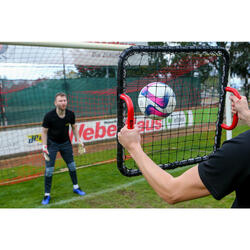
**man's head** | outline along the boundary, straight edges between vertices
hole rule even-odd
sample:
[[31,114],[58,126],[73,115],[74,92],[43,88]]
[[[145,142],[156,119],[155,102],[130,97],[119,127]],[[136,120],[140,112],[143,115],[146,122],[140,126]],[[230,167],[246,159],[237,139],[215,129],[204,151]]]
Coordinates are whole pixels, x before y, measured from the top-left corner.
[[65,110],[67,106],[67,97],[65,93],[61,92],[56,94],[54,103],[56,107],[57,108],[61,110]]

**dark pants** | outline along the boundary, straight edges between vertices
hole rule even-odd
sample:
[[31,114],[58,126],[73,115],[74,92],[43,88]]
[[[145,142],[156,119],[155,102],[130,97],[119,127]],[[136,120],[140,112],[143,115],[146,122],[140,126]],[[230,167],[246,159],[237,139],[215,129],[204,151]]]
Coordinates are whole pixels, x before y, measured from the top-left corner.
[[45,193],[50,193],[52,181],[53,171],[54,173],[54,168],[57,152],[61,152],[60,153],[63,159],[66,163],[68,167],[71,179],[73,184],[75,185],[77,184],[76,167],[73,157],[73,152],[72,145],[70,141],[67,141],[63,143],[57,143],[49,139],[47,144],[49,155],[50,161],[46,161],[45,178]]

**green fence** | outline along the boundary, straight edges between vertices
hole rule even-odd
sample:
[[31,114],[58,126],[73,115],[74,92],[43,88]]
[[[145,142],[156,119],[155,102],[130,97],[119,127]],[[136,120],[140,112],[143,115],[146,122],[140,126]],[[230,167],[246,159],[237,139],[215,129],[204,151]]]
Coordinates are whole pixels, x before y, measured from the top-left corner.
[[[116,115],[116,89],[117,83],[116,78],[92,77],[94,78],[60,79],[54,79],[34,81],[27,81],[24,87],[13,80],[8,80],[4,85],[19,86],[19,89],[15,89],[12,91],[7,91],[2,93],[2,101],[4,108],[1,118],[7,120],[7,125],[13,125],[42,122],[45,113],[54,108],[54,97],[57,92],[65,92],[68,96],[68,108],[74,111],[77,117],[91,117],[111,115]],[[177,103],[177,108],[180,107],[185,108],[186,104],[190,105],[190,101],[195,106],[200,106],[200,83],[199,78],[189,77],[182,76],[168,83],[173,89],[176,95]],[[130,91],[130,83],[142,80],[135,77],[127,78],[128,89],[127,87],[128,94],[132,99],[136,110],[138,110],[137,100],[140,89]]]

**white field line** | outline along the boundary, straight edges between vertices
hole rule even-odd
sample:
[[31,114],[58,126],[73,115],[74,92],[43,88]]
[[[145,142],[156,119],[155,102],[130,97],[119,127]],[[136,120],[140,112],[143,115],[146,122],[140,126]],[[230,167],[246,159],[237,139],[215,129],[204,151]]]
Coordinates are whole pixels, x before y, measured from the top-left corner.
[[[135,180],[128,183],[116,186],[112,188],[105,189],[94,193],[86,194],[85,196],[81,196],[75,197],[69,199],[63,200],[44,206],[39,206],[36,208],[45,208],[60,205],[76,201],[95,197],[103,194],[108,193],[119,190],[120,189],[126,188],[138,183],[145,181],[145,179],[146,178],[142,177],[138,180]],[[181,170],[185,170],[191,167],[192,166],[187,166],[185,167],[178,168],[176,169],[170,170],[167,172],[172,173],[177,172]]]

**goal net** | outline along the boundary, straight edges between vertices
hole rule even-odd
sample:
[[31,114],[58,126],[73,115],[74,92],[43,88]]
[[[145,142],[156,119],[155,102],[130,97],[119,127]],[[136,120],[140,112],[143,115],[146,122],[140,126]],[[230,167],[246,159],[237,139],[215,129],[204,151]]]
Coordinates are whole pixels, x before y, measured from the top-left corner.
[[[77,167],[83,167],[116,161],[116,102],[117,68],[119,56],[122,50],[131,45],[103,44],[97,44],[89,43],[84,45],[68,45],[68,49],[63,45],[41,46],[6,44],[0,45],[0,185],[9,184],[31,179],[43,175],[45,163],[41,153],[41,126],[44,115],[54,108],[54,97],[57,92],[66,92],[68,99],[68,109],[75,111],[80,137],[84,140],[87,153],[81,156],[77,155],[76,147],[73,148]],[[66,166],[58,152],[55,169],[55,173],[67,170]],[[70,129],[70,139],[75,145],[75,139]]]

